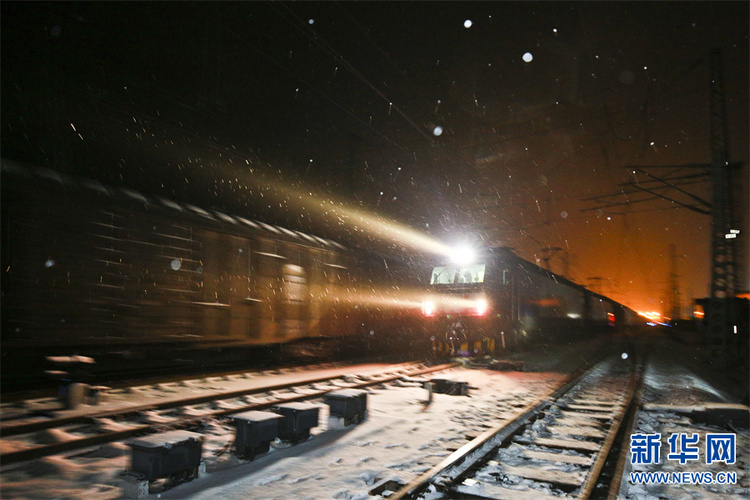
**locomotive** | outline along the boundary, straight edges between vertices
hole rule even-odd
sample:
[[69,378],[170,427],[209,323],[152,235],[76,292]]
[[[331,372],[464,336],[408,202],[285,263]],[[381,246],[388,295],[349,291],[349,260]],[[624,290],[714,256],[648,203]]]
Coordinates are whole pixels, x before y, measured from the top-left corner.
[[93,180],[74,179],[49,169],[26,166],[2,159],[1,342],[3,384],[21,371],[36,370],[44,357],[75,354],[110,360],[124,358],[126,366],[134,366],[137,358],[151,364],[165,363],[168,358],[208,359],[210,352],[223,352],[236,357],[274,355],[300,348],[313,354],[334,349],[342,355],[359,352],[458,355],[466,356],[507,352],[526,345],[544,343],[606,327],[620,328],[634,323],[636,314],[627,308],[517,256],[508,248],[489,248],[470,262],[436,262],[422,254],[349,247],[325,238],[247,218],[156,197],[148,197],[130,189],[105,186]]
[[509,247],[487,248],[476,257],[466,250],[458,253],[450,262],[439,262],[430,273],[428,291],[423,300],[422,311],[425,318],[425,328],[435,351],[465,356],[500,353],[518,349],[529,344],[543,344],[577,338],[607,329],[623,329],[638,322],[636,313],[627,307],[517,256]]
[[227,352],[247,347],[274,346],[278,348],[306,339],[327,339],[340,350],[355,336],[364,335],[369,343],[384,336],[388,328],[398,325],[401,333],[392,340],[407,343],[419,310],[387,310],[387,299],[373,306],[367,299],[396,294],[399,282],[409,278],[394,275],[405,268],[398,259],[364,250],[355,252],[332,240],[254,220],[160,198],[145,196],[129,189],[108,187],[92,180],[74,179],[49,169],[27,166],[3,159],[2,164],[2,366],[4,376],[24,368],[32,357],[75,354],[86,355],[149,353],[152,364],[162,357],[189,350],[195,353],[222,349]]

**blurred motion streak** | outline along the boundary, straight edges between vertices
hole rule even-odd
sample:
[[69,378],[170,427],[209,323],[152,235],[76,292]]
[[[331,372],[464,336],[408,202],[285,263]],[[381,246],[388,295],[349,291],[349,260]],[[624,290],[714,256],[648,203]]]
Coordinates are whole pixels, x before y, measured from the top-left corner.
[[[285,185],[281,180],[274,180],[264,177],[260,183],[250,174],[242,173],[243,181],[249,185],[254,185],[263,192],[263,198],[271,196],[281,205],[285,203],[289,209],[305,214],[316,215],[329,223],[336,223],[365,236],[389,243],[397,244],[414,250],[451,257],[456,252],[453,248],[431,237],[404,224],[361,209],[349,206],[343,202],[329,198],[325,199],[312,193],[310,189],[305,191]],[[237,177],[236,172],[226,166],[222,168],[226,176]]]

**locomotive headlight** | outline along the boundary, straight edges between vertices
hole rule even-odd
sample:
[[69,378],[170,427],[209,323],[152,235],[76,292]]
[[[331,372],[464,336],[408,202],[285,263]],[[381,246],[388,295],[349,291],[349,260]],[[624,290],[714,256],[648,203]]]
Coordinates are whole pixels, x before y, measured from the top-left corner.
[[453,250],[450,257],[453,262],[458,265],[466,265],[470,264],[474,261],[475,257],[475,252],[470,248],[466,246],[462,246],[454,249]]
[[475,308],[477,315],[482,316],[483,316],[487,313],[488,309],[488,303],[486,299],[478,299],[475,304]]
[[424,300],[422,305],[422,309],[424,316],[433,316],[435,312],[435,305],[432,301],[426,300]]

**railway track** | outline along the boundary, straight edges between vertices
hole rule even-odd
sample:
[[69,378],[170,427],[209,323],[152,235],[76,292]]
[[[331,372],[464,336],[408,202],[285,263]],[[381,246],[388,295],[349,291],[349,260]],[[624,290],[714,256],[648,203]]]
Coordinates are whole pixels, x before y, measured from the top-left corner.
[[[91,413],[4,422],[0,425],[0,443],[5,452],[0,455],[0,466],[71,452],[154,432],[175,429],[192,429],[209,420],[226,418],[232,414],[255,410],[264,410],[280,404],[317,399],[329,392],[346,388],[358,389],[452,368],[456,363],[428,367],[421,364],[405,364],[381,373],[372,374],[323,376],[268,386],[214,392],[183,398],[172,398],[168,400]],[[46,435],[64,436],[63,441],[46,444],[39,443],[39,433]],[[162,384],[164,390],[177,391],[186,384],[175,383],[167,385]],[[12,449],[22,443],[22,449]]]
[[642,367],[631,360],[613,359],[598,364],[556,391],[553,395],[530,404],[518,418],[486,431],[405,486],[387,489],[397,490],[389,499],[430,499],[447,498],[535,500],[558,498],[589,498],[595,490],[623,420],[637,402],[634,396],[642,376]]

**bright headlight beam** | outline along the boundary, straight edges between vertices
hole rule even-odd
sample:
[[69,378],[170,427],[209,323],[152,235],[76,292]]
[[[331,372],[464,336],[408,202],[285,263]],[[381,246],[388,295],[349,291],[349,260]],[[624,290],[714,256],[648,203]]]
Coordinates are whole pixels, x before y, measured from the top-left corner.
[[470,264],[474,261],[475,257],[475,253],[472,249],[467,246],[462,246],[452,249],[451,248],[450,257],[452,262],[458,265],[466,265]]
[[[408,248],[440,255],[448,257],[452,255],[453,249],[433,238],[404,224],[361,209],[352,207],[343,202],[313,195],[309,188],[305,191],[284,185],[282,181],[271,179],[266,176],[260,179],[250,174],[239,174],[247,185],[252,185],[261,192],[264,199],[274,198],[275,203],[302,213],[309,212],[322,217],[329,223],[333,221],[354,231],[391,243],[395,243]],[[239,173],[224,166],[223,169],[229,178],[237,178]]]
[[476,307],[476,313],[480,316],[482,316],[486,314],[488,309],[488,304],[486,300],[484,299],[480,299],[476,301],[475,309]]
[[434,314],[435,310],[435,303],[429,300],[424,300],[423,302],[422,309],[424,316],[431,316]]

